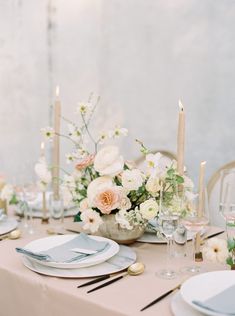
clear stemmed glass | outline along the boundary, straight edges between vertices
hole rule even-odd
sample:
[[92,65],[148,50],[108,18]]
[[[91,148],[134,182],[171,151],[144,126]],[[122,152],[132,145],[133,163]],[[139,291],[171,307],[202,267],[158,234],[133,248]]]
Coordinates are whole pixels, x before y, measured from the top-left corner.
[[226,222],[226,228],[227,234],[228,236],[233,235],[234,237],[235,233],[235,181],[235,169],[226,169],[221,172],[221,177],[220,198],[220,204],[219,209],[221,214],[224,218]]
[[195,260],[195,256],[198,251],[200,251],[200,239],[198,245],[197,234],[199,234],[200,235],[205,227],[208,225],[209,221],[209,211],[208,202],[207,191],[205,188],[203,191],[202,212],[200,213],[198,212],[199,202],[199,195],[195,195],[197,196],[190,202],[190,210],[186,215],[186,216],[181,219],[181,222],[188,231],[191,232],[192,236],[192,241],[193,257],[192,255],[193,261],[193,265],[182,269],[185,272],[193,273],[197,273],[201,271],[201,270],[200,266],[196,265]]
[[55,233],[58,232],[63,229],[64,215],[64,205],[62,197],[61,197],[62,195],[61,194],[59,199],[55,199],[53,193],[51,193],[49,199],[49,206],[50,216],[54,219],[54,223],[51,225],[50,226],[51,228]]
[[173,212],[167,207],[165,207],[161,202],[161,206],[159,214],[159,225],[161,229],[161,231],[166,238],[167,242],[167,253],[166,268],[159,271],[157,273],[158,276],[165,279],[172,279],[176,277],[177,275],[176,271],[171,268],[170,265],[170,261],[172,253],[173,234],[178,226],[178,224],[179,216]]
[[37,186],[33,183],[28,182],[30,183],[25,183],[23,187],[23,199],[26,205],[26,217],[29,218],[28,233],[30,234],[34,234],[35,232],[33,226],[33,218],[32,209],[38,196],[38,190]]

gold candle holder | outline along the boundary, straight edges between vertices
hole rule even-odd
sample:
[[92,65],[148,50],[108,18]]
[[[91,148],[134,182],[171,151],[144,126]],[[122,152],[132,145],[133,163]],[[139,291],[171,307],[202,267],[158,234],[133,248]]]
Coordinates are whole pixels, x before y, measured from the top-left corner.
[[44,190],[42,193],[42,216],[41,223],[44,224],[48,224],[49,222],[49,218],[47,214],[46,196],[46,192]]

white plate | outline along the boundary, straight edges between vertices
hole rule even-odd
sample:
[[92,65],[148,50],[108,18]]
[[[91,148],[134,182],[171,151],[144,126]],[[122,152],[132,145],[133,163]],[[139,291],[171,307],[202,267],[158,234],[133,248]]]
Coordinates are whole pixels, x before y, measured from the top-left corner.
[[223,316],[222,314],[207,310],[192,303],[193,300],[205,301],[206,300],[221,292],[227,288],[235,284],[235,275],[234,271],[218,271],[210,272],[194,276],[186,281],[182,286],[180,291],[183,299],[188,304],[195,309],[207,315],[216,316]]
[[[119,245],[112,240],[103,237],[95,236],[88,236],[91,238],[98,241],[104,241],[109,243],[110,247],[105,251],[98,254],[94,256],[89,256],[85,259],[81,261],[68,263],[64,263],[50,262],[42,261],[32,258],[29,259],[43,265],[48,266],[56,268],[66,269],[70,269],[86,267],[98,264],[103,262],[109,259],[116,254],[119,250]],[[31,242],[24,247],[25,248],[31,251],[36,252],[44,251],[54,247],[58,246],[71,240],[77,236],[76,234],[70,234],[68,235],[54,236],[38,239]]]
[[[166,244],[167,242],[165,238],[157,235],[153,233],[145,233],[136,241],[146,243],[162,244]],[[192,232],[187,232],[187,241],[191,240],[193,235]],[[206,231],[206,229],[204,229],[201,234],[202,236]]]
[[94,266],[84,268],[74,269],[61,269],[50,267],[44,266],[36,262],[34,262],[25,257],[22,257],[23,263],[27,268],[33,271],[44,275],[56,277],[67,278],[82,278],[97,277],[103,275],[115,273],[119,272],[127,268],[136,261],[136,254],[133,249],[126,246],[121,245],[118,253],[107,261]]
[[1,221],[0,222],[0,235],[6,234],[17,228],[18,224],[18,222],[13,218],[8,218],[7,216],[7,218]]
[[172,297],[171,304],[171,309],[174,315],[175,316],[202,316],[206,314],[204,314],[194,309],[183,300],[181,295],[180,292],[178,292]]

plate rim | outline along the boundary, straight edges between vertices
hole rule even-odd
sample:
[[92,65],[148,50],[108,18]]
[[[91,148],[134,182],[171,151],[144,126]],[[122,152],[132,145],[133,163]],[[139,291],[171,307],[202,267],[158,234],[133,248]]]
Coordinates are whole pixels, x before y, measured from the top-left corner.
[[[119,252],[120,246],[114,241],[105,237],[89,235],[92,239],[106,241],[114,248],[113,253],[110,257],[102,258],[92,262],[92,264],[88,262],[88,263],[84,262],[84,260],[75,264],[74,262],[68,263],[47,262],[45,262],[38,260],[34,258],[30,258],[30,260],[35,261],[35,262],[45,266],[62,269],[75,269],[88,267],[94,265],[99,264],[110,259],[111,258]],[[66,234],[64,235],[48,236],[36,239],[30,242],[26,245],[23,247],[30,250],[33,250],[27,247],[29,246],[35,242],[37,242],[41,240],[50,239],[62,239],[67,237],[70,240],[68,237],[70,237],[74,236],[74,238],[79,235],[77,234]],[[22,255],[26,258],[28,256]],[[92,258],[88,258],[88,260],[90,259]]]
[[[124,248],[130,249],[128,250],[131,251],[134,256],[132,263],[128,263],[125,267],[119,268],[116,265],[117,270],[110,272],[100,274],[96,274],[83,276],[77,276],[73,275],[69,276],[61,275],[53,273],[49,274],[44,272],[40,272],[37,268],[28,265],[31,263],[31,258],[27,258],[23,256],[22,255],[21,260],[24,266],[28,269],[32,271],[41,275],[53,277],[57,277],[65,279],[85,279],[90,278],[97,277],[102,275],[113,274],[120,272],[127,269],[128,266],[133,263],[136,262],[137,258],[137,256],[136,251],[132,248],[127,246],[121,245],[120,246],[119,252]],[[50,270],[51,268],[54,270],[65,270],[63,269],[45,266]],[[79,270],[79,268],[75,269],[68,269],[71,273],[75,271],[73,270]],[[100,265],[104,264],[113,258],[111,258],[106,261],[99,264]],[[37,262],[37,266],[38,264],[40,267],[41,264]],[[95,266],[89,266],[92,268]],[[42,265],[42,267],[46,267],[44,266]],[[115,254],[118,255],[118,254],[119,253]],[[28,261],[29,263],[29,264],[27,263]]]
[[218,312],[211,311],[209,310],[194,304],[190,299],[190,301],[188,300],[187,299],[183,293],[185,286],[185,284],[187,284],[193,280],[191,279],[202,278],[206,275],[210,275],[218,273],[222,274],[223,273],[227,274],[230,273],[231,275],[232,271],[230,270],[218,270],[214,271],[210,271],[193,276],[184,282],[181,287],[180,292],[181,296],[184,301],[185,302],[193,308],[209,316],[221,316],[225,315]]
[[[14,230],[18,227],[18,223],[16,219],[13,217],[7,217],[7,219],[3,221],[7,222],[5,221],[12,221],[10,222],[14,223],[14,226],[13,224],[11,229],[6,231],[7,232],[1,233],[0,232],[0,236],[2,236],[9,233]],[[1,220],[0,223],[1,225]]]

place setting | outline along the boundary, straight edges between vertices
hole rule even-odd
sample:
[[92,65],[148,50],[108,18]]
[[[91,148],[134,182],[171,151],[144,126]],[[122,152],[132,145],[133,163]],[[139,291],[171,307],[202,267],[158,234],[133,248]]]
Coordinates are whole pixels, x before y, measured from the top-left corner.
[[129,247],[121,245],[119,246],[115,241],[99,236],[89,236],[83,233],[79,234],[71,234],[60,236],[52,236],[34,240],[22,248],[16,248],[16,251],[22,254],[22,261],[25,266],[31,270],[45,275],[66,278],[85,278],[96,277],[123,271],[136,261],[136,253]]

